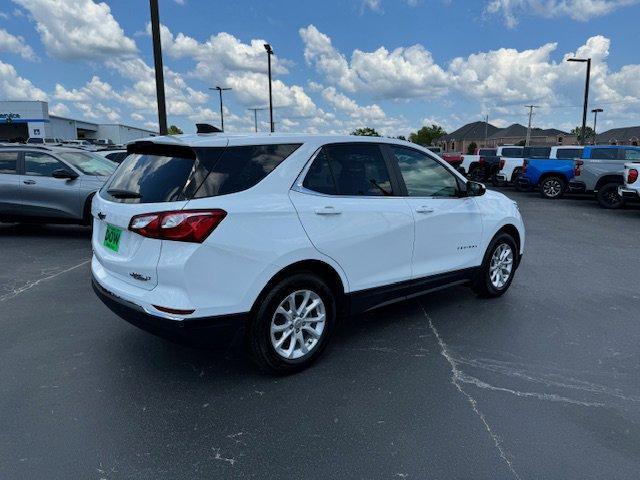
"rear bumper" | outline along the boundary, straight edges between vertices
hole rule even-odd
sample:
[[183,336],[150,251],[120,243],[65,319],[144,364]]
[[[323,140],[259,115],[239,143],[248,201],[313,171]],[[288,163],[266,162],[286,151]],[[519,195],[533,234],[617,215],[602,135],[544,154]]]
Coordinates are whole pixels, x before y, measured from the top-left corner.
[[249,312],[208,317],[170,318],[160,317],[149,313],[139,306],[118,296],[105,288],[92,276],[92,286],[95,293],[106,306],[113,312],[124,320],[142,329],[158,335],[167,334],[181,336],[197,330],[199,332],[203,330],[228,331],[242,328],[249,316]]
[[571,192],[576,193],[582,193],[586,192],[586,186],[584,182],[572,180],[571,182],[570,180],[568,187]]
[[507,181],[507,176],[504,174],[500,173],[496,175],[496,178],[498,181],[505,182]]
[[522,187],[529,187],[533,186],[529,179],[523,177],[519,177],[517,181],[518,185],[519,185]]
[[625,199],[636,200],[640,200],[640,190],[636,190],[627,188],[621,186],[619,187],[618,188],[618,194]]

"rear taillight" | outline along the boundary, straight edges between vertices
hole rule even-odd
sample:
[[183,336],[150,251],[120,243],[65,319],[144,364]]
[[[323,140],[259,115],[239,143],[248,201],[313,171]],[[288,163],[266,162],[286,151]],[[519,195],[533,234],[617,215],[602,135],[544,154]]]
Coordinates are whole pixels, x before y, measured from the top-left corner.
[[524,159],[523,162],[522,172],[523,174],[526,173],[529,161],[526,159]]
[[638,178],[639,174],[638,175],[638,170],[634,169],[630,169],[628,172],[627,180],[627,184],[631,184],[635,182]]
[[149,238],[187,242],[202,243],[225,217],[227,213],[223,210],[216,209],[212,210],[180,210],[137,215],[132,218],[129,225],[129,230]]
[[576,160],[574,163],[574,176],[580,176],[581,172],[581,168],[584,163],[582,160]]
[[503,159],[501,159],[499,163],[500,170],[502,170],[504,168],[506,161]]
[[479,161],[477,161],[481,164],[484,164],[486,160],[485,161],[485,157],[481,156],[480,158],[479,156]]

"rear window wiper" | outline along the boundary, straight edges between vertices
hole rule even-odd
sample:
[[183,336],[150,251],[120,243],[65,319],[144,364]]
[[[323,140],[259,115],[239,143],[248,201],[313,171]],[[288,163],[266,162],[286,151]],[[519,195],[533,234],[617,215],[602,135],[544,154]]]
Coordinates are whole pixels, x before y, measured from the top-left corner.
[[123,199],[130,198],[142,198],[141,194],[137,192],[121,189],[109,189],[108,188],[107,193],[115,198]]

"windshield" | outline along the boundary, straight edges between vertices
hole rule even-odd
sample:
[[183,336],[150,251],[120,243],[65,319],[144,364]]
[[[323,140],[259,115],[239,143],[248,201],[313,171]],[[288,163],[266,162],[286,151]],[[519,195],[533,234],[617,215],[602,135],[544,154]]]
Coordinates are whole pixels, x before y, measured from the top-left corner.
[[87,152],[63,152],[58,155],[86,175],[103,176],[109,176],[114,172],[118,165],[117,163],[100,156]]

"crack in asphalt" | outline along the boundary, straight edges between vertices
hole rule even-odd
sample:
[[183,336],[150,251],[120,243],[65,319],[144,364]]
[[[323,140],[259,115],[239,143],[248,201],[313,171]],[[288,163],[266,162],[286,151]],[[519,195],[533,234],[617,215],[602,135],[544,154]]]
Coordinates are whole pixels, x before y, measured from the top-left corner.
[[29,281],[24,285],[22,287],[16,288],[10,292],[0,296],[0,302],[2,302],[15,297],[24,292],[36,286],[42,282],[46,281],[73,270],[85,265],[92,260],[88,259],[78,264],[73,266],[57,272],[51,275],[43,277],[33,281]]
[[436,338],[440,348],[440,354],[444,357],[451,367],[451,382],[462,395],[466,398],[475,414],[479,417],[492,440],[501,458],[513,475],[515,479],[521,480],[522,478],[515,469],[510,458],[512,456],[505,448],[501,439],[493,430],[489,424],[484,414],[479,410],[477,402],[471,395],[462,388],[461,383],[464,383],[465,375],[459,370],[457,362],[450,354],[447,346],[434,325],[432,320],[421,303],[419,303],[425,317],[428,321],[430,329]]

